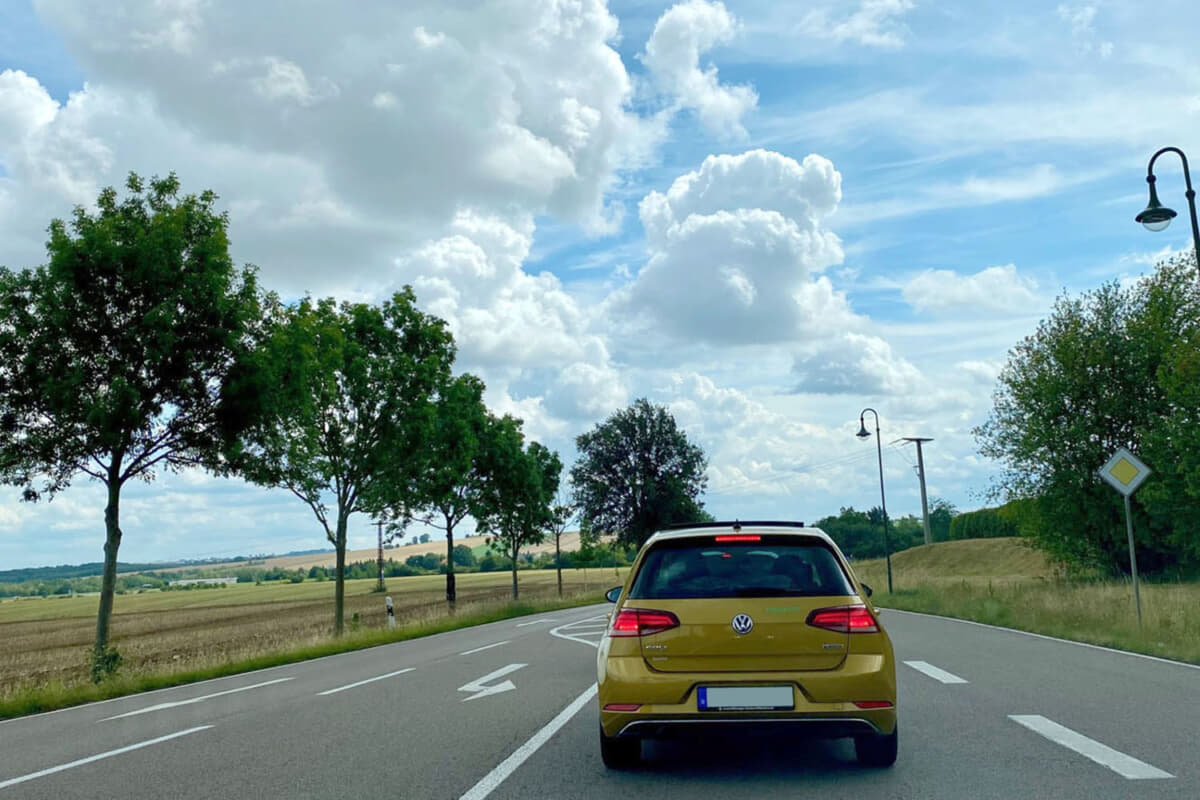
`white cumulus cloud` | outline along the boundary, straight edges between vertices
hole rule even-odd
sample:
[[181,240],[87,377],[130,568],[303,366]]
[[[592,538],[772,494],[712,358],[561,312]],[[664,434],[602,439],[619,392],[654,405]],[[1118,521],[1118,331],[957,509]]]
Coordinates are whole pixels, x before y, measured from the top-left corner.
[[718,134],[744,136],[746,132],[741,123],[742,116],[757,105],[757,95],[752,87],[744,85],[725,85],[719,81],[716,66],[702,66],[700,60],[702,55],[717,45],[731,40],[737,32],[738,24],[723,3],[704,0],[689,0],[671,7],[658,20],[642,56],[654,83],[661,91],[673,97],[680,107],[694,110],[705,127]]
[[951,270],[925,270],[910,280],[902,290],[903,298],[917,311],[936,311],[957,310],[969,312],[986,311],[1014,313],[1027,312],[1042,305],[1043,301],[1037,293],[1037,283],[1033,279],[1020,275],[1013,264],[986,268],[972,275],[961,275]]

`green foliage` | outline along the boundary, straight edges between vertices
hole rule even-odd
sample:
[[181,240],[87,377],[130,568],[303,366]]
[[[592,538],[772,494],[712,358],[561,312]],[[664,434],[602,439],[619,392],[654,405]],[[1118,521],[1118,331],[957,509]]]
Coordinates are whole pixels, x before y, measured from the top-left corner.
[[335,632],[341,633],[344,586],[342,563],[346,549],[348,519],[358,511],[381,513],[385,508],[409,505],[413,497],[417,461],[409,456],[422,450],[429,435],[434,392],[448,380],[454,355],[453,340],[443,321],[418,310],[412,289],[407,287],[380,306],[305,298],[294,306],[273,305],[258,346],[242,368],[239,399],[254,423],[229,454],[233,468],[254,483],[288,489],[309,506],[338,555],[335,596]]
[[954,518],[950,527],[950,539],[969,539],[1019,536],[1019,530],[1017,521],[997,508],[983,508],[975,511],[963,513]]
[[592,430],[577,437],[578,459],[570,473],[583,531],[615,534],[623,544],[639,546],[655,531],[670,523],[700,521],[707,517],[700,498],[707,481],[705,471],[707,460],[703,450],[691,442],[665,407],[652,405],[643,397],[626,409],[615,413]]
[[506,416],[494,425],[483,449],[482,472],[486,477],[486,490],[480,495],[476,517],[479,531],[490,536],[489,545],[506,554],[512,562],[514,599],[518,596],[516,568],[521,547],[541,543],[555,522],[553,504],[558,487],[562,465],[557,455],[536,441],[524,444],[519,421]]
[[1149,573],[1200,564],[1200,390],[1196,389],[1200,371],[1200,297],[1191,253],[1159,265],[1153,274],[1125,289],[1113,282],[1078,297],[1062,296],[1035,333],[1017,345],[1000,375],[992,414],[976,432],[983,454],[1001,461],[1006,468],[995,489],[998,495],[1031,501],[1036,510],[1024,512],[1031,538],[1053,558],[1114,573],[1129,572],[1122,496],[1096,475],[1118,446],[1130,449],[1153,469],[1152,477],[1132,498],[1138,565]]
[[437,572],[441,568],[445,561],[444,556],[431,552],[420,555],[409,556],[404,563],[410,567],[430,572]]
[[475,554],[470,546],[460,544],[455,546],[453,550],[453,561],[456,566],[465,567],[471,567],[476,566],[477,561]]
[[[484,384],[479,378],[465,373],[438,386],[427,436],[420,450],[413,454],[415,474],[412,493],[401,507],[390,509],[390,513],[404,522],[416,518],[445,532],[448,552],[453,552],[455,527],[467,516],[478,512],[481,495],[485,490],[486,478],[482,465],[486,441],[495,422],[483,403]],[[446,597],[450,603],[456,599],[454,576],[455,561],[452,557],[447,565]],[[422,534],[420,542],[429,542],[429,534]]]
[[90,652],[90,676],[93,683],[98,684],[115,675],[118,671],[123,659],[119,652],[113,647],[95,645]]
[[[882,511],[877,506],[866,512],[857,511],[852,506],[840,509],[839,515],[822,518],[814,526],[827,533],[847,556],[857,560],[883,557],[886,553]],[[889,536],[892,554],[924,543],[924,530],[921,519],[912,515],[893,519],[889,516]]]
[[929,511],[931,538],[933,542],[948,541],[951,537],[951,526],[958,513],[954,505],[948,501],[938,498],[931,498],[929,504]]
[[261,313],[253,271],[237,272],[228,253],[227,216],[214,212],[215,193],[182,196],[175,174],[146,181],[131,173],[124,201],[111,186],[100,192],[95,213],[77,206],[69,223],[57,219],[50,223],[46,266],[15,272],[0,267],[0,481],[20,487],[27,501],[62,491],[81,472],[107,487],[105,566],[97,623],[97,663],[104,664],[120,540],[119,502],[122,486],[131,479],[152,480],[158,470],[217,464],[225,440],[237,430],[240,419],[227,411],[233,367],[245,349],[246,337]]

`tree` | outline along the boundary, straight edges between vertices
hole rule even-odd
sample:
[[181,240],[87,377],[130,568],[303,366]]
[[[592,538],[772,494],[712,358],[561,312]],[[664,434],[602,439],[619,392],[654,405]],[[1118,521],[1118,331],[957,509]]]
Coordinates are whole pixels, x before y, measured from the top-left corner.
[[452,607],[456,600],[456,581],[453,556],[455,527],[475,511],[484,485],[480,465],[491,420],[482,399],[484,384],[479,378],[465,373],[440,387],[433,408],[432,426],[419,458],[419,474],[410,507],[398,512],[418,517],[426,524],[446,532],[447,545],[446,600]]
[[929,515],[931,534],[931,541],[940,542],[949,540],[952,521],[958,513],[956,507],[947,500],[940,498],[931,498],[929,505]]
[[454,356],[453,340],[443,321],[418,310],[412,288],[406,287],[380,306],[305,299],[292,307],[277,307],[267,334],[256,354],[260,383],[255,421],[233,463],[248,480],[266,486],[286,488],[308,505],[336,551],[334,633],[339,636],[343,629],[345,559],[349,517],[359,511],[382,516],[384,507],[405,507],[414,493],[416,455],[426,446],[434,390],[448,380]]
[[476,566],[477,560],[471,547],[462,544],[454,546],[451,560],[456,566],[467,567],[471,567]]
[[519,596],[517,570],[520,548],[543,542],[553,518],[552,505],[558,486],[562,465],[556,454],[536,441],[524,446],[519,420],[506,416],[498,421],[484,451],[483,471],[486,476],[486,489],[481,494],[476,517],[480,531],[490,535],[489,545],[503,552],[511,561],[513,599]]
[[1200,464],[1197,459],[1200,394],[1195,387],[1200,329],[1200,301],[1191,254],[1160,264],[1153,274],[1124,289],[1114,281],[1078,297],[1062,296],[1037,331],[1014,347],[999,377],[992,413],[975,432],[983,454],[1001,461],[1006,469],[995,486],[995,494],[1033,502],[1032,524],[1021,526],[1054,558],[1118,573],[1129,569],[1122,497],[1096,475],[1118,446],[1132,450],[1155,471],[1149,480],[1132,498],[1138,564],[1149,573],[1200,559]]
[[555,551],[554,560],[557,576],[557,590],[560,597],[563,593],[561,548],[561,537],[576,516],[577,510],[570,493],[565,487],[560,485],[555,498],[555,502],[551,510],[551,517],[549,525],[549,533],[554,536],[555,544]]
[[591,532],[615,534],[623,545],[639,546],[656,530],[671,523],[695,521],[707,518],[700,497],[707,483],[705,472],[707,462],[703,449],[691,443],[665,407],[653,405],[644,397],[575,440],[580,455],[570,474],[582,525]]
[[237,271],[228,253],[227,216],[213,210],[217,197],[212,191],[182,196],[175,174],[146,181],[130,173],[123,201],[112,187],[101,190],[94,213],[77,206],[70,222],[50,222],[47,265],[17,273],[0,267],[0,481],[22,487],[25,500],[53,497],[81,473],[106,486],[104,563],[91,674],[98,681],[115,669],[121,657],[108,646],[119,547],[121,542],[120,503],[122,488],[132,479],[152,481],[158,470],[175,471],[218,461],[222,440],[239,422],[222,410],[230,372],[260,311],[253,270]]

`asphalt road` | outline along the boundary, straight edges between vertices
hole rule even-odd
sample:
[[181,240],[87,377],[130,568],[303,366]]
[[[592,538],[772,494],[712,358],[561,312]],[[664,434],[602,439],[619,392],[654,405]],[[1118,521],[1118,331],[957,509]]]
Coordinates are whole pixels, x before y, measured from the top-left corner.
[[470,798],[696,798],[818,797],[823,798],[1200,798],[1200,669],[955,621],[891,611],[883,615],[896,646],[900,687],[900,758],[893,769],[874,770],[857,767],[849,741],[809,742],[761,737],[649,744],[647,765],[633,772],[609,772],[598,754],[594,658],[606,605],[495,623],[418,640],[0,723],[0,800],[15,798]]

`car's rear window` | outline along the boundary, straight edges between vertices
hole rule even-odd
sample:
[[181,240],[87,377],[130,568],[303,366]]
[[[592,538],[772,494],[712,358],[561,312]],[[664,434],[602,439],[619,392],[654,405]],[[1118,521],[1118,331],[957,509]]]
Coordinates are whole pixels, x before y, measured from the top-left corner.
[[759,542],[715,542],[715,536],[706,541],[702,539],[663,542],[647,554],[632,586],[630,598],[649,599],[849,595],[855,591],[833,554],[824,543],[797,541],[796,537],[765,537]]

